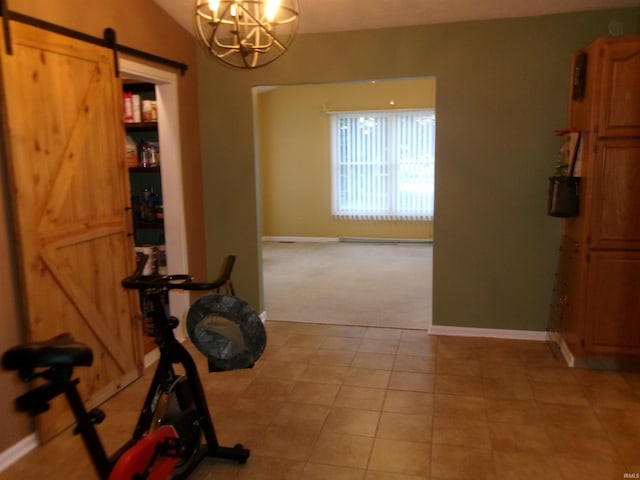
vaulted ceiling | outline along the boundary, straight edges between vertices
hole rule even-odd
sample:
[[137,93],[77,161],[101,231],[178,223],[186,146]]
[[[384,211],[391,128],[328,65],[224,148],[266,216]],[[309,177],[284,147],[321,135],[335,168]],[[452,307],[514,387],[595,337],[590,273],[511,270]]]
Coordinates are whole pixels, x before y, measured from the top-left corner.
[[[640,0],[299,0],[300,19],[298,33],[314,33],[362,30],[393,27],[490,19],[525,17],[580,11],[632,7],[640,7]],[[193,31],[196,0],[154,0],[188,31]]]

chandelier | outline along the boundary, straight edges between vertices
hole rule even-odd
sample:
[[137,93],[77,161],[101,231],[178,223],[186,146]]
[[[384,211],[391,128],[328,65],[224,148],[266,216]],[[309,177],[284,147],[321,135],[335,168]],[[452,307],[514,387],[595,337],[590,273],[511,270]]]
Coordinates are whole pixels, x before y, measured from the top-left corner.
[[228,65],[239,68],[256,68],[269,64],[285,53],[291,44],[297,30],[298,18],[298,0],[197,0],[196,13],[196,28],[199,39],[211,55]]

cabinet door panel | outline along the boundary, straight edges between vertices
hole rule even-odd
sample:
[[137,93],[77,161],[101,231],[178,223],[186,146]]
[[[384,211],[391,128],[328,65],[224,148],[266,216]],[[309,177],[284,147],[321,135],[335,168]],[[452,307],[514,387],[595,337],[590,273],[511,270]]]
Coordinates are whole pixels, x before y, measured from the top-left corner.
[[640,355],[640,319],[637,314],[640,310],[640,252],[602,252],[591,252],[588,270],[588,288],[586,316],[586,334],[587,350],[605,354]]
[[602,52],[602,85],[600,107],[600,136],[640,136],[640,42],[631,40],[622,41],[605,45]]
[[600,142],[595,158],[596,164],[594,169],[593,192],[582,192],[590,196],[593,207],[591,248],[620,249],[640,249],[640,221],[638,221],[638,212],[640,212],[640,141],[629,141]]

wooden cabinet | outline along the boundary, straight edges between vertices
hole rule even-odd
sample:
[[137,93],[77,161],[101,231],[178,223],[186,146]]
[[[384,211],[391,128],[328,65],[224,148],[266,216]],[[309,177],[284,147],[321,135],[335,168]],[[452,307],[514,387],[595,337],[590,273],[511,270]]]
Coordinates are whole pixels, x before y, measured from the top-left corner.
[[591,157],[593,163],[591,189],[593,193],[590,208],[593,212],[590,231],[590,247],[596,249],[627,249],[640,250],[640,138],[635,140],[634,139],[608,139],[597,142]]
[[[574,58],[574,71],[586,68],[581,80],[574,79],[574,91],[569,105],[570,127],[582,133],[582,146],[579,169],[581,195],[579,216],[564,220],[564,230],[552,307],[552,329],[556,331],[569,361],[600,359],[619,360],[640,359],[640,36],[600,39],[585,48]],[[575,94],[576,88],[583,89],[583,94]]]
[[590,293],[585,300],[585,343],[591,352],[603,354],[640,356],[640,251],[595,250],[590,253],[587,265],[587,280],[586,291]]
[[599,60],[601,73],[598,104],[596,113],[598,120],[598,135],[605,137],[610,136],[640,136],[640,50],[638,46],[638,36],[612,40],[597,42],[592,48],[592,55],[599,55],[600,59],[596,59],[596,66]]
[[[124,79],[123,84],[123,91],[125,98],[125,130],[127,141],[135,143],[135,154],[127,153],[134,244],[137,252],[150,255],[145,273],[167,274],[166,265],[165,231],[161,168],[157,116],[155,112],[156,93],[155,84]],[[156,345],[145,324],[143,326],[143,352],[148,353],[155,349]],[[129,98],[130,105],[127,105],[127,93],[137,99]],[[169,300],[168,295],[163,298],[169,309]]]
[[574,73],[572,99],[570,106],[571,126],[599,137],[640,137],[640,53],[638,46],[638,36],[629,36],[600,39],[587,46],[574,57]]

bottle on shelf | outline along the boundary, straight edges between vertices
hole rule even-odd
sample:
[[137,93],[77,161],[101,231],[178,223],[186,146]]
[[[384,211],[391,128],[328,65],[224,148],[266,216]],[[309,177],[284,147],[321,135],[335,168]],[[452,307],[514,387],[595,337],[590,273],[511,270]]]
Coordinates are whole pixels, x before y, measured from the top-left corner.
[[139,166],[138,146],[135,142],[130,136],[126,136],[125,147],[125,156],[128,167],[135,167]]
[[142,153],[141,157],[140,166],[144,168],[155,167],[159,166],[160,162],[159,149],[158,142],[145,142],[142,147]]
[[163,220],[164,214],[163,216],[162,198],[154,192],[153,186],[144,187],[143,193],[139,196],[133,196],[134,205],[137,205],[137,217],[138,221],[148,223],[161,223]]

